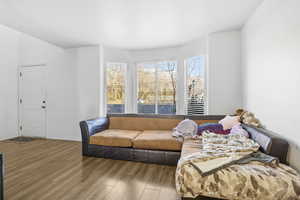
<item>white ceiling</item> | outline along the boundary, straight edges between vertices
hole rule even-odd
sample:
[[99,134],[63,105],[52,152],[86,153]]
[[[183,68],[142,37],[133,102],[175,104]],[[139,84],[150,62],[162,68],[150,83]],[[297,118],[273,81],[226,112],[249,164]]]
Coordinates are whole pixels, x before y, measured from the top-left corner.
[[106,45],[124,48],[149,48],[165,46],[172,46],[182,44],[200,37],[211,32],[240,28],[262,0],[0,0],[0,23],[63,47],[74,47],[101,43]]

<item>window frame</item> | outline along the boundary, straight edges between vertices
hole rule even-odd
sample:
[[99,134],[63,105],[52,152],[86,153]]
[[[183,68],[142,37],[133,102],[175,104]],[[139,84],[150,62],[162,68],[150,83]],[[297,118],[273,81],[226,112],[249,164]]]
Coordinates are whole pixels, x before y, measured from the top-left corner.
[[204,60],[204,111],[203,115],[207,115],[209,110],[209,103],[208,99],[209,99],[208,95],[209,79],[208,59],[207,55],[195,55],[193,56],[185,57],[183,61],[184,75],[184,93],[183,102],[184,104],[182,112],[185,116],[186,115],[188,114],[187,103],[186,98],[187,100],[187,91],[186,93],[187,85],[188,72],[187,67],[187,60],[194,57],[202,57]]
[[[186,102],[185,100],[187,95],[185,91],[187,86],[187,70],[186,65],[187,59],[192,57],[199,56],[203,57],[204,61],[204,105],[204,114],[202,115],[207,115],[209,112],[209,71],[208,64],[209,60],[207,54],[202,54],[198,55],[194,55],[181,57],[170,57],[154,59],[144,60],[127,61],[123,62],[121,61],[117,62],[111,61],[104,61],[104,91],[105,91],[104,98],[104,110],[107,115],[107,68],[108,64],[125,64],[124,75],[125,88],[124,107],[124,113],[115,113],[120,115],[125,114],[133,113],[138,114],[145,114],[143,113],[138,113],[138,82],[138,64],[151,63],[155,63],[164,62],[171,61],[169,62],[175,61],[176,63],[176,113],[172,114],[158,114],[158,91],[159,85],[156,89],[156,97],[155,113],[152,113],[152,115],[187,115]],[[184,74],[184,76],[179,76],[180,74]],[[155,69],[156,73],[159,70]],[[157,73],[155,76],[157,80]]]
[[[106,114],[127,114],[128,112],[128,95],[127,97],[129,87],[128,86],[128,63],[126,62],[120,62],[106,61],[104,65],[105,65],[104,69],[105,77],[104,83],[105,89],[105,108]],[[108,101],[108,97],[107,92],[108,94],[107,85],[107,69],[109,65],[110,64],[115,64],[124,65],[123,74],[124,72],[124,112],[122,113],[108,113],[107,109]]]
[[[133,91],[136,95],[136,96],[133,107],[134,107],[137,114],[149,114],[147,113],[138,113],[138,96],[139,88],[138,69],[138,65],[143,64],[156,64],[155,67],[155,109],[155,113],[151,113],[151,114],[158,115],[178,115],[177,105],[178,103],[178,87],[177,89],[178,81],[178,76],[179,60],[175,58],[170,58],[168,59],[156,59],[144,61],[139,61],[134,63],[135,69],[135,82]],[[158,91],[159,86],[158,77],[158,66],[157,64],[161,62],[175,62],[176,64],[176,90],[176,94],[175,98],[176,102],[176,113],[174,114],[162,114],[158,113],[158,102],[159,104]]]

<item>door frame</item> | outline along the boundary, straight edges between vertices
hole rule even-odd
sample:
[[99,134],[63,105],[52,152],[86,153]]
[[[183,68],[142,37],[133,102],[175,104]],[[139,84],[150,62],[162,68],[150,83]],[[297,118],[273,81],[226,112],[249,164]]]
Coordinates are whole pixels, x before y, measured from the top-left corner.
[[48,101],[47,94],[47,78],[48,70],[47,65],[42,63],[42,64],[23,65],[20,65],[18,68],[17,76],[18,84],[18,90],[17,88],[18,93],[17,97],[18,111],[17,116],[18,114],[18,128],[17,126],[18,133],[17,137],[23,136],[20,128],[21,126],[21,117],[22,109],[20,101],[21,97],[21,82],[20,77],[21,79],[21,74],[24,68],[28,68],[39,67],[44,68],[45,76],[45,99],[46,103],[45,116],[45,128],[44,126],[45,137],[43,138],[48,138],[47,127],[47,110],[48,106],[47,105]]

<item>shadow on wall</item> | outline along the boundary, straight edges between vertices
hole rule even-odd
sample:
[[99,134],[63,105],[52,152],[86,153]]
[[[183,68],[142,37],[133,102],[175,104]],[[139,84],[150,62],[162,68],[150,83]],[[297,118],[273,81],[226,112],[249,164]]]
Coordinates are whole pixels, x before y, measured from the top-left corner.
[[288,161],[291,166],[299,172],[300,172],[300,149],[299,145],[289,140],[286,141],[288,141],[290,146],[289,145],[288,157]]

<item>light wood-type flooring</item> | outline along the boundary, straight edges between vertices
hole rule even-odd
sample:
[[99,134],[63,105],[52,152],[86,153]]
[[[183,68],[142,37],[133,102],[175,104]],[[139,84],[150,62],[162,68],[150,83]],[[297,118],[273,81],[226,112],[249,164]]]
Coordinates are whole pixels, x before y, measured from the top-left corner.
[[39,139],[29,142],[18,142],[4,141],[0,142],[0,152],[4,152],[5,156],[5,200],[108,200],[176,200],[177,198],[175,190],[174,175],[176,167],[125,161],[86,157],[81,157],[81,143],[68,141],[48,140]]

